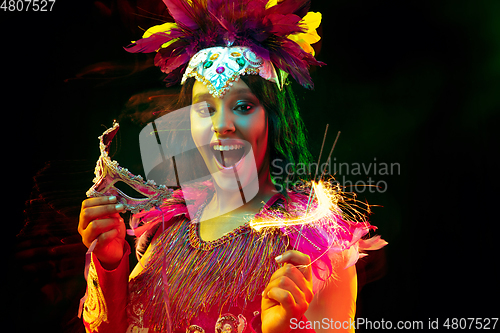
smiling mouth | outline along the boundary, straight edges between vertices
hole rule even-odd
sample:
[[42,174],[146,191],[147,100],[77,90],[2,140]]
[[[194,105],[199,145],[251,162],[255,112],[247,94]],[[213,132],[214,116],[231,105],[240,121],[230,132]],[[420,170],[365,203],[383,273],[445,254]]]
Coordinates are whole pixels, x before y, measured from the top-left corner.
[[244,155],[245,149],[244,145],[240,144],[236,144],[222,145],[217,144],[212,146],[212,151],[216,160],[222,167],[227,168],[233,167],[236,164],[242,159]]

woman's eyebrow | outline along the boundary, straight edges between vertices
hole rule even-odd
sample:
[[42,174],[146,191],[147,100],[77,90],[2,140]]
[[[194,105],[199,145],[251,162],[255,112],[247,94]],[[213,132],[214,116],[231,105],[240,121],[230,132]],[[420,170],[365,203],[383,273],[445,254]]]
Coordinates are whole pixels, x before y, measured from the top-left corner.
[[[202,101],[208,100],[213,98],[213,97],[210,93],[206,92],[204,93],[200,93],[196,94],[192,97],[193,102]],[[251,96],[255,96],[250,89],[246,88],[241,88],[230,92],[232,93],[231,94],[231,95],[236,96],[240,95]]]
[[234,94],[252,94],[251,90],[247,88],[240,88],[231,92]]
[[200,93],[193,96],[193,101],[201,101],[206,100],[211,98],[213,96],[209,93]]
[[251,90],[247,88],[241,88],[232,92],[232,95],[237,96],[239,95],[250,96],[254,97],[255,96]]

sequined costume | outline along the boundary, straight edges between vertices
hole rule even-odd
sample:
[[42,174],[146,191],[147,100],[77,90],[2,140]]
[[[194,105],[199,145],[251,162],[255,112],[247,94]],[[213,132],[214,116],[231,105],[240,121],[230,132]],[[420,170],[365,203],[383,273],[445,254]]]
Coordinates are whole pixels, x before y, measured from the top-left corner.
[[[87,332],[259,332],[261,295],[271,276],[279,267],[274,258],[289,249],[295,249],[310,256],[313,274],[313,291],[318,292],[327,279],[331,278],[338,260],[341,255],[346,267],[336,267],[341,270],[355,264],[363,250],[379,249],[387,243],[378,236],[362,239],[374,227],[365,220],[365,216],[352,208],[339,188],[325,181],[305,187],[303,193],[288,191],[288,199],[279,193],[275,194],[255,216],[249,218],[247,223],[216,240],[208,242],[201,240],[198,233],[199,219],[207,202],[211,199],[215,191],[212,183],[207,181],[176,191],[152,184],[134,175],[109,158],[108,151],[111,141],[120,127],[116,123],[100,137],[101,155],[96,165],[94,185],[88,192],[89,196],[120,195],[114,184],[120,180],[149,197],[141,201],[122,195],[119,200],[134,213],[129,234],[139,236],[136,252],[140,258],[150,236],[156,235],[151,244],[152,250],[140,274],[129,280],[128,256],[130,252],[128,245],[118,268],[113,271],[105,271],[92,253],[95,241],[87,253],[87,292],[82,301],[83,319]],[[197,214],[190,220],[188,205],[196,207]],[[310,201],[311,187],[316,192],[315,199]],[[158,206],[158,197],[163,197],[163,203]],[[192,199],[187,204],[185,196]]]
[[[183,215],[179,215],[163,232],[159,230],[148,262],[141,273],[128,283],[128,303],[121,298],[116,286],[121,283],[110,283],[114,290],[110,291],[98,280],[102,276],[107,284],[108,275],[113,274],[121,276],[123,293],[127,290],[124,274],[128,268],[126,259],[123,260],[118,269],[113,272],[107,272],[99,265],[97,260],[93,258],[89,273],[93,280],[89,283],[88,298],[95,306],[90,310],[86,303],[84,310],[84,320],[88,331],[106,332],[107,321],[116,323],[107,312],[117,311],[112,308],[118,307],[122,313],[114,314],[125,321],[125,305],[128,316],[128,332],[168,332],[166,325],[170,322],[175,332],[259,332],[261,294],[273,272],[279,268],[274,258],[291,247],[290,238],[278,228],[261,232],[253,230],[248,223],[214,241],[206,242],[199,238],[197,216],[191,221]],[[268,201],[268,212],[278,212],[289,206],[282,195],[277,194]],[[371,245],[371,249],[383,246],[383,241],[376,246]],[[321,280],[315,280],[317,285]]]

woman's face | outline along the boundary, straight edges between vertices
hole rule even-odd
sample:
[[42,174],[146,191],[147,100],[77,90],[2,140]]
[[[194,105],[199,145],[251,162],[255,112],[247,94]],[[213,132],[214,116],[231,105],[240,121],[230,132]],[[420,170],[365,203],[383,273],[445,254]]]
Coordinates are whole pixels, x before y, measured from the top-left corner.
[[228,190],[237,190],[242,187],[258,184],[258,174],[265,172],[269,163],[267,157],[268,135],[268,128],[266,112],[260,102],[247,85],[241,80],[237,80],[222,98],[213,97],[204,84],[196,81],[193,87],[192,96],[192,106],[190,115],[192,136],[210,172],[220,188]]

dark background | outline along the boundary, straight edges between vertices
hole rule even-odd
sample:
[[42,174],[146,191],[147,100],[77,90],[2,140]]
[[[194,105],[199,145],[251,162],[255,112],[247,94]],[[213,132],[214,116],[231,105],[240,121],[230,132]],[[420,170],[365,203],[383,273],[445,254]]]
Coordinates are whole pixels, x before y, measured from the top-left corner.
[[[314,156],[318,156],[325,125],[330,124],[326,148],[331,147],[337,131],[343,131],[333,155],[336,163],[399,163],[400,172],[392,175],[368,174],[339,174],[352,182],[370,179],[386,181],[386,191],[365,188],[357,198],[382,207],[374,207],[371,221],[389,244],[383,253],[373,254],[371,278],[376,280],[364,286],[359,295],[358,316],[372,320],[422,320],[427,327],[429,318],[443,321],[448,317],[498,317],[498,271],[496,265],[498,178],[497,171],[500,75],[500,3],[496,1],[372,1],[315,1],[311,10],[323,12],[321,49],[316,58],[327,63],[325,67],[311,70],[316,90],[308,91],[295,85]],[[78,205],[91,183],[93,169],[99,153],[97,137],[127,108],[133,95],[163,88],[160,71],[152,66],[152,56],[129,54],[121,48],[141,36],[142,29],[161,23],[146,11],[161,14],[164,9],[161,1],[58,1],[51,12],[0,12],[1,45],[2,109],[4,124],[4,190],[9,206],[4,211],[7,245],[3,302],[13,312],[10,320],[19,332],[49,328],[53,331],[75,331],[80,322],[74,317],[79,298],[83,295],[83,273],[77,275],[85,250],[78,246],[76,233]],[[116,160],[133,171],[139,167],[135,125],[125,126],[118,140]],[[49,225],[52,213],[65,230],[33,227],[43,205],[48,204],[42,224]],[[33,220],[25,235],[15,238],[31,214]],[[49,160],[50,166],[35,183],[33,178]],[[71,251],[53,250],[58,244],[70,244]],[[60,262],[69,263],[74,258],[74,267],[60,268]],[[39,203],[36,213],[26,202]],[[75,206],[65,211],[64,205]]]

